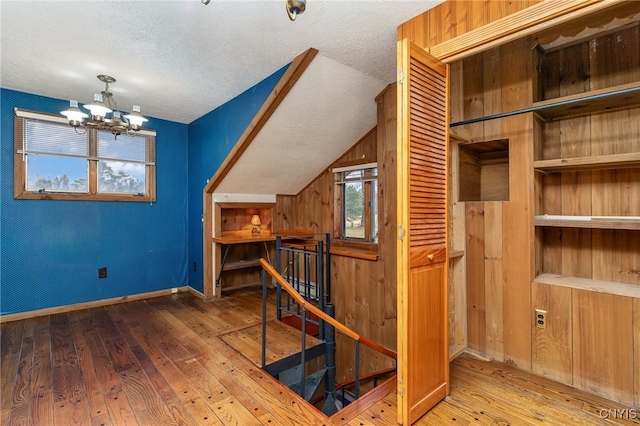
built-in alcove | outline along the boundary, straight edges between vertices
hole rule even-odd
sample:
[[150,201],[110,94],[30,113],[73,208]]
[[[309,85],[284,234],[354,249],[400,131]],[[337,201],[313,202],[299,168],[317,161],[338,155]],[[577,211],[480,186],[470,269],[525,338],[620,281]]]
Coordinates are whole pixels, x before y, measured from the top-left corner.
[[509,140],[495,140],[492,141],[459,145],[459,201],[509,201]]
[[256,286],[261,284],[261,275],[260,258],[271,259],[272,241],[276,238],[272,236],[273,203],[240,203],[226,202],[224,203],[214,203],[214,236],[212,240],[214,247],[214,284],[220,291],[233,290],[250,286]]
[[[533,50],[534,77],[532,86],[534,103],[550,100],[563,101],[573,101],[572,95],[602,94],[596,91],[621,91],[618,99],[614,103],[603,97],[602,101],[608,110],[624,107],[628,104],[637,104],[636,92],[629,91],[630,87],[637,87],[640,77],[637,67],[637,49],[640,38],[640,24],[634,20],[631,24],[573,41],[561,38],[550,43],[536,46]],[[590,108],[598,109],[601,105],[589,99],[588,105],[570,103],[542,115],[553,117],[556,111],[564,116],[588,113]],[[557,45],[561,40],[567,43]]]

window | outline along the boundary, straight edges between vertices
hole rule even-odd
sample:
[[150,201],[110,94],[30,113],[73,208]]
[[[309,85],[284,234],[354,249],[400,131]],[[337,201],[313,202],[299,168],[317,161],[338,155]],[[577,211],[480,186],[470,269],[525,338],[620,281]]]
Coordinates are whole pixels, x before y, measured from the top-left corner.
[[64,117],[16,109],[15,122],[14,197],[22,199],[101,200],[136,201],[155,201],[155,131],[143,130],[132,136],[124,133],[115,137],[110,131],[90,129],[84,134],[77,134]]
[[335,210],[336,226],[334,230],[334,238],[347,242],[366,243],[377,243],[378,239],[378,185],[377,162],[336,168],[334,169],[335,195]]

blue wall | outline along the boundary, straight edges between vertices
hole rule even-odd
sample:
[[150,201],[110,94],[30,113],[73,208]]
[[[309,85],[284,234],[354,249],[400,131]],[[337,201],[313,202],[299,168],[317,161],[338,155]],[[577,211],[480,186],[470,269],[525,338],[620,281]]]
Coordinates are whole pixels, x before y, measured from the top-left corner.
[[[237,97],[188,125],[150,118],[147,127],[156,130],[157,202],[152,204],[139,202],[62,201],[46,200],[14,200],[13,195],[13,128],[15,107],[44,112],[57,113],[67,107],[69,102],[0,88],[0,134],[0,314],[8,314],[105,299],[188,285],[203,292],[203,276],[202,193],[208,179],[212,177],[287,69],[287,65]],[[106,266],[109,270],[107,279],[97,279],[97,268]]]
[[[189,280],[191,286],[203,293],[203,226],[202,222],[203,206],[203,190],[208,181],[215,173],[274,88],[288,67],[287,65],[237,97],[193,122],[189,126],[189,176],[188,183],[189,205],[189,253],[190,257]],[[195,272],[193,266],[194,261],[197,265]]]
[[[1,131],[0,166],[0,313],[7,314],[110,298],[188,285],[188,234],[187,172],[188,168],[188,125],[150,118],[148,127],[157,131],[156,145],[157,155],[157,202],[152,204],[139,202],[58,201],[48,200],[14,200],[13,195],[13,139],[14,107],[46,112],[57,113],[68,106],[68,102],[0,88],[0,127]],[[98,267],[108,267],[108,278],[97,279]]]

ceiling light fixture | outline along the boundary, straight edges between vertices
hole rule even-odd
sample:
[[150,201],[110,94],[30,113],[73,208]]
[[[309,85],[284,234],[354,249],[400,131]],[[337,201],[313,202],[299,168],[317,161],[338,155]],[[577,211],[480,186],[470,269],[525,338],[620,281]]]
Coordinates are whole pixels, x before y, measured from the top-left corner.
[[305,11],[306,7],[306,0],[285,0],[285,6],[288,16],[291,21],[295,21],[297,15],[301,14]]
[[[130,135],[135,134],[148,119],[141,115],[140,110],[140,106],[134,105],[130,114],[123,116],[112,94],[109,90],[109,84],[114,83],[116,79],[107,75],[98,75],[97,78],[101,81],[105,83],[105,89],[100,93],[95,93],[93,103],[83,105],[91,114],[85,113],[78,108],[78,102],[75,100],[70,100],[70,107],[66,110],[61,112],[62,115],[66,116],[71,126],[75,129],[76,133],[83,134],[90,128],[108,130],[113,134],[116,139],[123,131]],[[78,127],[84,127],[85,129],[83,133],[78,132]],[[111,118],[107,118],[107,114],[111,114]]]

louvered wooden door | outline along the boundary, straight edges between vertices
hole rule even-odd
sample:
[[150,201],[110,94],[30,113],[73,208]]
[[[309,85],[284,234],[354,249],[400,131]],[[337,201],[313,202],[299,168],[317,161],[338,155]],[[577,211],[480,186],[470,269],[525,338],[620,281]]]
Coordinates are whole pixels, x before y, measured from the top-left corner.
[[413,423],[449,393],[447,298],[447,268],[448,262],[447,243],[448,93],[448,67],[405,39],[398,43],[399,84],[398,97],[398,212],[399,224],[398,259],[398,423],[409,425]]

